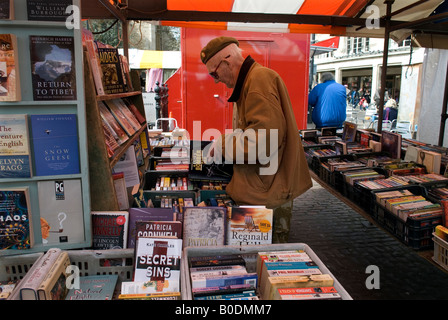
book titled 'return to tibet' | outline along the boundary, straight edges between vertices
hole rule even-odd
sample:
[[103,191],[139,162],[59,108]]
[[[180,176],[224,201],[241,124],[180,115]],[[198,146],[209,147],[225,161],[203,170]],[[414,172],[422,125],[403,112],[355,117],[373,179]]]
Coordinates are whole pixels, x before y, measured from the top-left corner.
[[19,71],[17,39],[14,34],[0,34],[0,101],[21,101],[21,95]]
[[33,98],[36,101],[63,100],[76,100],[76,79],[74,49],[74,37],[66,36],[30,36],[30,49],[32,76]]
[[264,207],[252,206],[245,207],[228,207],[227,238],[226,240],[228,245],[251,245],[272,244],[272,238],[273,210]]
[[30,115],[31,129],[31,137],[33,144],[33,154],[35,174],[36,176],[76,174],[80,173],[79,155],[77,118],[75,114],[46,114],[44,115]]
[[29,178],[32,174],[31,168],[30,145],[29,140],[28,117],[26,114],[2,114],[0,117],[0,178]]
[[68,6],[72,5],[72,0],[27,0],[27,10],[28,20],[39,21],[66,21],[71,12],[66,12]]
[[29,187],[24,187],[20,188],[8,189],[0,188],[0,250],[11,249],[28,249],[32,247],[34,243],[34,238],[32,230],[32,220],[30,204],[29,191]]
[[122,249],[127,248],[128,226],[129,221],[128,217],[129,215],[127,211],[94,211],[91,213],[92,219],[92,235],[93,249],[105,250],[106,249]]
[[42,238],[43,245],[62,243],[78,243],[84,241],[84,221],[81,180],[79,179],[68,179],[64,180],[59,180],[37,181],[38,192],[40,219]]

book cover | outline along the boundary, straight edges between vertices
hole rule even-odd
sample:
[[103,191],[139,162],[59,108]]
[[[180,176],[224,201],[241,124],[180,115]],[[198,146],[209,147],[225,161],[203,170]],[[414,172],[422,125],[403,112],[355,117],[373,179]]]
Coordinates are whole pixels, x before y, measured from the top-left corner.
[[182,240],[173,238],[139,238],[135,249],[136,257],[134,276],[133,282],[142,283],[141,289],[139,293],[164,292],[175,292],[180,291],[180,275],[182,251]]
[[273,210],[262,207],[234,207],[228,208],[227,233],[227,245],[249,245],[272,244],[272,234]]
[[76,100],[77,96],[74,47],[74,37],[66,36],[30,36],[30,51],[32,78],[33,98],[36,101],[69,100]]
[[121,171],[120,173],[113,173],[112,176],[113,181],[119,207],[119,210],[125,210],[129,209],[129,203],[128,194],[125,181],[124,175]]
[[193,246],[210,246],[225,245],[225,238],[226,208],[220,207],[184,207],[183,220],[184,224],[183,229],[183,239],[184,247]]
[[91,69],[92,76],[94,81],[97,95],[103,95],[105,94],[103,86],[103,74],[100,66],[98,54],[97,50],[97,46],[95,44],[93,39],[87,39],[85,42],[85,46],[87,50],[87,53],[89,57],[89,61]]
[[128,244],[128,248],[135,248],[136,232],[136,223],[140,221],[176,221],[177,218],[175,212],[172,208],[129,208],[129,223]]
[[28,20],[37,21],[58,21],[65,22],[70,14],[65,12],[68,6],[72,5],[72,0],[27,0],[27,12]]
[[[0,101],[21,101],[21,95],[19,71],[19,65],[17,39],[16,35],[12,34],[0,34]],[[0,16],[1,14],[1,8],[0,10]]]
[[103,102],[108,108],[110,112],[123,129],[126,133],[128,136],[132,136],[136,131],[136,129],[132,125],[128,119],[124,114],[119,106],[111,101],[106,101],[108,102]]
[[342,139],[343,140],[347,142],[354,142],[355,140],[357,128],[357,124],[345,121],[343,126]]
[[262,296],[263,300],[273,300],[276,291],[281,288],[292,288],[297,287],[301,288],[312,287],[330,287],[334,285],[334,281],[332,277],[328,274],[322,274],[318,275],[298,276],[272,277],[267,279],[266,283],[265,290]]
[[34,244],[34,236],[32,228],[32,217],[30,204],[29,191],[28,187],[8,189],[2,188],[0,190],[0,250],[13,249],[23,250],[31,248]]
[[124,130],[119,123],[112,114],[106,105],[102,101],[98,101],[98,105],[101,117],[108,125],[112,128],[116,135],[116,139],[118,144],[122,144],[124,142],[128,139],[128,136]]
[[402,138],[401,134],[395,133],[388,131],[382,131],[381,146],[381,151],[384,152],[388,152],[390,155],[392,159],[401,159]]
[[137,163],[134,146],[131,144],[127,150],[116,163],[112,169],[112,173],[116,173],[123,172],[124,176],[126,187],[129,188],[140,184],[140,174],[138,168]]
[[92,275],[90,276],[81,276],[79,279],[79,287],[76,287],[76,282],[73,286],[75,287],[69,289],[68,293],[65,300],[112,300],[117,282],[118,282],[118,275]]
[[14,18],[14,1],[12,0],[0,0],[0,20],[13,20]]
[[75,114],[48,114],[46,115],[30,115],[31,129],[31,138],[33,145],[33,154],[35,174],[37,176],[76,174],[80,173],[78,138],[77,118]]
[[442,159],[442,154],[437,152],[435,152],[428,150],[421,149],[419,150],[418,151],[418,157],[417,162],[418,164],[422,164],[426,169],[428,173],[431,173],[440,174]]
[[28,178],[32,176],[29,138],[28,115],[24,114],[2,114],[0,117],[0,178]]
[[128,229],[129,219],[129,215],[127,211],[92,211],[91,215],[92,217],[92,245],[93,249],[105,250],[106,249],[123,249],[127,248]]
[[42,282],[38,288],[38,294],[39,300],[64,300],[68,292],[67,281],[67,277],[66,270],[69,265],[70,267],[70,261],[68,253],[66,251],[62,251],[42,281]]
[[174,237],[182,240],[182,223],[179,221],[138,221],[135,223],[136,227],[136,238],[135,242],[137,243],[139,238],[144,237]]
[[137,118],[131,111],[128,107],[128,105],[121,99],[115,99],[108,102],[115,104],[118,108],[123,114],[136,131],[138,131],[141,127],[141,125]]
[[118,49],[114,48],[107,48],[98,46],[97,49],[101,70],[103,74],[103,86],[105,94],[113,94],[122,93],[126,92],[126,88],[123,79],[120,60],[119,56]]
[[123,99],[124,103],[126,104],[129,109],[134,115],[140,124],[144,124],[146,122],[146,118],[142,114],[137,108],[134,103],[133,103],[128,99]]
[[61,253],[61,249],[57,248],[50,248],[43,256],[43,258],[35,262],[35,267],[28,278],[24,279],[20,289],[20,296],[21,300],[38,300],[38,295],[37,291],[41,283]]
[[65,243],[77,243],[81,242],[85,239],[84,228],[84,211],[82,199],[82,187],[80,179],[67,179],[63,180],[37,181],[40,219],[42,238],[42,245]]

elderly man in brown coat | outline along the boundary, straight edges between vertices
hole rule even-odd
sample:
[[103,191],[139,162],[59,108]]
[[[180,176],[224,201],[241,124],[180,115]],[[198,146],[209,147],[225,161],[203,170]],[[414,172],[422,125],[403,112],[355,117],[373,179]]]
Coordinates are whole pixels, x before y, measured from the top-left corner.
[[233,92],[228,101],[234,103],[234,117],[233,132],[224,134],[211,145],[209,154],[217,161],[224,159],[226,163],[233,162],[233,177],[225,190],[238,205],[262,205],[274,209],[273,236],[273,243],[288,242],[293,200],[311,187],[312,182],[287,89],[282,79],[276,72],[257,63],[249,56],[244,58],[237,39],[230,37],[219,37],[210,41],[201,51],[201,59],[216,83],[222,82],[229,88],[233,88]]

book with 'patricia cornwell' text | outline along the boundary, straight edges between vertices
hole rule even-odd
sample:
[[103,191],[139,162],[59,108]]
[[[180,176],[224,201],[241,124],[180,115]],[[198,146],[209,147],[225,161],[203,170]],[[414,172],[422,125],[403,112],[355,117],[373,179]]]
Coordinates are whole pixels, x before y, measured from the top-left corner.
[[66,36],[30,36],[30,52],[32,77],[33,99],[37,101],[66,100],[76,100],[77,96],[75,64],[74,37]]
[[30,115],[31,129],[31,137],[33,144],[33,154],[35,174],[37,176],[76,174],[80,173],[79,154],[78,138],[77,117],[75,114],[45,114],[41,115]]
[[184,247],[193,246],[210,246],[225,245],[225,232],[226,214],[227,212],[225,207],[184,207],[183,241]]

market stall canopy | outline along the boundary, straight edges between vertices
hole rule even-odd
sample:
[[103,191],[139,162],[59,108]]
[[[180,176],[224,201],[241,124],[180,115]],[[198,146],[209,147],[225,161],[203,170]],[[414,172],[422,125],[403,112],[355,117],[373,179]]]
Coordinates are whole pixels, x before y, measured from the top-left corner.
[[[163,25],[208,28],[227,30],[283,32],[329,34],[336,36],[375,37],[384,37],[386,22],[389,21],[391,37],[398,41],[408,37],[412,33],[448,36],[448,25],[445,20],[448,16],[446,10],[433,14],[440,7],[444,7],[446,1],[438,0],[283,0],[281,2],[269,0],[153,0],[149,1],[135,0],[82,0],[82,18],[87,19],[102,19],[107,18],[124,20],[151,20]],[[387,13],[387,3],[392,3],[392,11],[388,17]],[[434,41],[433,46],[438,46]]]
[[[177,69],[181,67],[181,51],[165,51],[147,50],[143,50],[132,48],[128,52],[129,64],[131,69],[150,69],[154,68],[167,69]],[[120,54],[123,54],[123,49],[119,49]]]
[[310,48],[312,52],[312,56],[333,51],[337,49],[338,50],[340,37],[334,37],[324,40],[311,44]]

